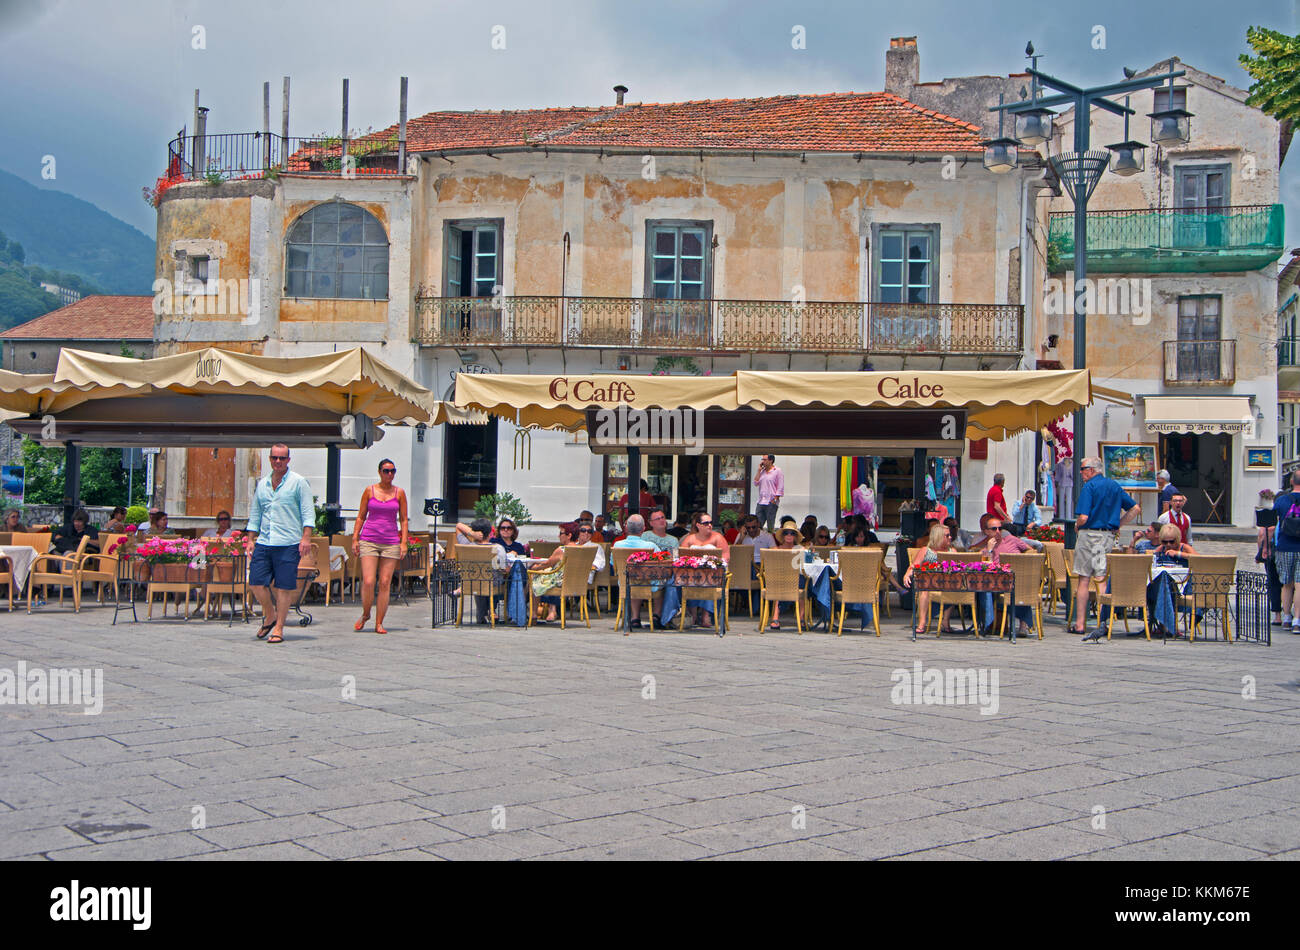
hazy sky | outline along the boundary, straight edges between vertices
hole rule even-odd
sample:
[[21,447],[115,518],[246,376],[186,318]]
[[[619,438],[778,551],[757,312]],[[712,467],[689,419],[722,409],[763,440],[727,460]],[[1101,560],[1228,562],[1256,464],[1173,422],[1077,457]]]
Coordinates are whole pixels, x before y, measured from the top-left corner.
[[[379,128],[397,121],[398,76],[410,76],[410,115],[441,109],[495,109],[612,103],[615,83],[630,86],[629,101],[657,101],[883,89],[884,52],[892,35],[918,35],[922,80],[1022,70],[1024,43],[1032,38],[1046,71],[1087,86],[1120,79],[1122,65],[1144,68],[1172,55],[1245,89],[1250,80],[1237,63],[1249,24],[1297,33],[1297,0],[1188,0],[1164,3],[1105,0],[1058,6],[1035,1],[919,0],[851,3],[679,0],[628,3],[465,0],[224,0],[0,0],[0,167],[37,184],[82,196],[153,236],[155,216],[140,194],[165,168],[167,141],[192,121],[194,88],[201,88],[211,132],[255,131],[261,127],[261,82],[273,82],[273,129],[278,129],[281,76],[292,77],[291,135],[339,130],[341,78],[350,78],[352,128]],[[1297,146],[1283,169],[1289,234],[1300,235],[1300,150]],[[40,179],[44,155],[56,156],[56,180]],[[805,27],[806,49],[792,49],[792,28]],[[1105,30],[1105,49],[1093,48],[1098,25]],[[195,49],[195,27],[202,27],[203,49]],[[505,49],[493,49],[493,37],[503,37]]]

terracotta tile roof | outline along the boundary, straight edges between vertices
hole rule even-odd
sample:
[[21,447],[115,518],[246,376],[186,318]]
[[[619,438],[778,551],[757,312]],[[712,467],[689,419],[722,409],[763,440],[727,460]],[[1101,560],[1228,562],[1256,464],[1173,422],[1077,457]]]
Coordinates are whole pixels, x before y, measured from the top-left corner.
[[119,340],[128,341],[152,340],[154,323],[153,296],[109,295],[88,296],[73,304],[53,311],[0,333],[0,338],[66,340]]
[[[757,99],[707,100],[676,103],[631,103],[624,106],[507,111],[435,112],[408,121],[407,139],[409,152],[540,146],[557,148],[678,149],[863,152],[981,152],[981,129],[973,124],[929,110],[887,92],[781,96]],[[379,140],[396,134],[396,125],[371,135]]]

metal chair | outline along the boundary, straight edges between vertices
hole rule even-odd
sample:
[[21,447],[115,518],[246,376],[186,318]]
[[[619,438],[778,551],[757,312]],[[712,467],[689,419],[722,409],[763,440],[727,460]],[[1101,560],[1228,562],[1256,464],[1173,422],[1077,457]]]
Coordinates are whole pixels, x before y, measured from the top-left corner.
[[760,633],[765,632],[769,619],[769,608],[773,619],[779,619],[779,604],[783,601],[794,603],[797,633],[802,634],[802,615],[801,608],[803,597],[799,582],[800,573],[794,565],[794,557],[797,552],[779,548],[769,548],[761,551],[761,580],[760,595],[762,602],[758,628]]
[[834,593],[840,607],[837,629],[837,636],[842,634],[844,619],[848,603],[871,603],[876,636],[881,637],[879,621],[879,592],[881,579],[880,568],[884,558],[884,552],[876,548],[840,549],[838,557],[839,572],[842,588]]
[[1125,631],[1128,632],[1128,609],[1141,609],[1146,637],[1150,642],[1150,620],[1147,602],[1147,586],[1151,580],[1152,554],[1113,554],[1107,555],[1107,576],[1110,582],[1110,591],[1099,594],[1098,603],[1111,607],[1111,611],[1107,626],[1107,640],[1111,638],[1117,608],[1126,608],[1124,620]]
[[1045,554],[1027,552],[1019,554],[1002,554],[998,560],[1002,564],[1011,567],[1015,575],[1014,601],[1009,594],[999,595],[1005,605],[999,636],[1000,640],[1004,635],[1009,615],[1014,613],[1013,607],[1026,606],[1031,608],[1035,631],[1040,641],[1044,635],[1042,619],[1043,599],[1042,592],[1047,570]]

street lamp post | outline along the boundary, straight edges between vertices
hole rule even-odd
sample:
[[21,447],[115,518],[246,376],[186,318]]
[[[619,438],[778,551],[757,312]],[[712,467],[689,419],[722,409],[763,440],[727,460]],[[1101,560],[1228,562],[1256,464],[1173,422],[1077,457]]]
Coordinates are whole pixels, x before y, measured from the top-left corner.
[[[1132,109],[1108,98],[1156,87],[1167,82],[1168,98],[1165,109],[1151,112],[1152,140],[1158,144],[1174,144],[1188,141],[1191,113],[1175,108],[1173,79],[1185,75],[1183,70],[1174,71],[1172,59],[1167,73],[1135,80],[1132,70],[1125,69],[1125,81],[1084,89],[1039,71],[1032,43],[1026,47],[1033,93],[1027,101],[989,107],[991,111],[1015,114],[1018,140],[997,139],[986,143],[985,165],[995,172],[1009,170],[990,166],[990,158],[1005,154],[1011,145],[1050,142],[1051,106],[1064,105],[1074,107],[1074,151],[1048,157],[1074,205],[1074,229],[1073,348],[1075,369],[1087,369],[1086,334],[1087,224],[1087,202],[1109,164],[1115,174],[1130,175],[1142,169],[1142,143],[1127,141],[1098,150],[1090,150],[1091,111],[1094,106],[1125,118],[1125,138]],[[1081,489],[1080,462],[1086,446],[1086,408],[1074,412],[1073,483],[1076,502]],[[1059,94],[1039,99],[1038,84],[1055,90]]]

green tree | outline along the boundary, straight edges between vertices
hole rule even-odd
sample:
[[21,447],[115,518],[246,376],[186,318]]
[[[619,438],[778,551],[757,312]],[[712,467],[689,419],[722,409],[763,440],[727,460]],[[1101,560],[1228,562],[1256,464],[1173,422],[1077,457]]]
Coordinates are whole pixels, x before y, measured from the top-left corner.
[[1257,56],[1241,54],[1239,58],[1240,65],[1254,79],[1247,102],[1280,120],[1294,123],[1300,120],[1300,36],[1294,36],[1261,27],[1249,27],[1247,33],[1247,41]]
[[[81,452],[81,501],[89,505],[126,505],[128,481],[127,473],[122,464],[122,449],[107,447],[84,447]],[[23,438],[22,457],[26,479],[25,502],[29,504],[63,504],[65,448],[42,446],[34,440]],[[133,503],[145,502],[145,480],[142,473],[137,473],[133,486]]]

